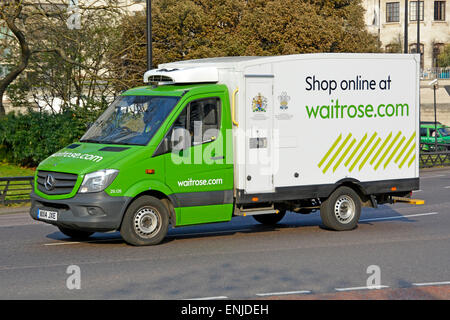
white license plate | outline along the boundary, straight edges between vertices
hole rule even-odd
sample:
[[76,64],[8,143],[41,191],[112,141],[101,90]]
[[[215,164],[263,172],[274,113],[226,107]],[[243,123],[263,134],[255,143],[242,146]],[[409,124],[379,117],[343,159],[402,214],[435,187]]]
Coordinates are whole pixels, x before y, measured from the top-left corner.
[[46,220],[57,221],[57,217],[58,213],[57,211],[52,211],[40,209],[38,209],[38,218],[41,219]]

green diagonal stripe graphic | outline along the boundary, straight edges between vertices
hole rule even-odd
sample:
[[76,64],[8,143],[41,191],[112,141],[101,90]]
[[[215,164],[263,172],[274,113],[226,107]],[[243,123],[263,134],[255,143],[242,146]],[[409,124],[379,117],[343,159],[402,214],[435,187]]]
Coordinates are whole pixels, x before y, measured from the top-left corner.
[[377,140],[361,163],[359,167],[359,171],[361,170],[369,158],[370,156],[381,141],[381,138],[378,138]]
[[370,145],[377,135],[376,131],[371,137],[365,146],[359,154],[358,156],[352,165],[349,169],[350,173],[352,171],[362,156]]
[[407,149],[410,144],[413,140],[415,136],[415,131],[408,140],[405,145],[396,158],[394,162],[397,163],[400,159],[401,157]]
[[400,162],[399,168],[401,169],[404,164],[414,150],[415,148],[415,142],[411,147],[408,152],[405,156],[401,163]]
[[387,143],[388,143],[392,136],[392,132],[391,132],[380,147],[370,162],[370,163],[372,166],[378,156],[381,152]]
[[333,144],[331,148],[328,151],[320,162],[319,161],[318,167],[320,168],[325,161],[334,149],[341,139],[342,138],[342,134],[339,135],[339,136]]
[[394,162],[399,170],[406,166],[411,167],[415,162],[418,155],[414,152],[416,144],[415,138],[417,132],[412,132],[411,136],[403,135],[401,131],[391,131],[388,135],[383,138],[376,132],[366,132],[360,140],[354,137],[352,133],[340,134],[317,165],[325,175],[332,168],[333,173],[347,166],[349,172],[351,173],[357,166],[361,172],[369,162],[375,172],[382,166],[385,171]]
[[323,173],[327,173],[326,172],[338,155],[344,147],[350,138],[351,136],[351,132],[345,139],[343,142],[332,157],[328,163],[323,170]]
[[380,165],[387,155],[394,145],[395,143],[401,135],[401,132],[398,132],[394,139],[389,146],[385,151],[374,168],[376,171]]
[[354,150],[345,163],[345,166],[349,166],[348,165],[361,146],[367,138],[367,132],[362,139],[358,144]]
[[347,148],[342,155],[338,160],[333,168],[333,173],[341,163],[350,150],[356,142],[356,139],[353,139],[349,146]]
[[416,157],[416,153],[415,155],[414,153],[411,159],[408,164],[408,166],[409,168],[414,161]]
[[386,168],[398,150],[405,140],[406,138],[403,136],[399,143],[395,148],[391,154],[386,161],[384,165],[384,169]]

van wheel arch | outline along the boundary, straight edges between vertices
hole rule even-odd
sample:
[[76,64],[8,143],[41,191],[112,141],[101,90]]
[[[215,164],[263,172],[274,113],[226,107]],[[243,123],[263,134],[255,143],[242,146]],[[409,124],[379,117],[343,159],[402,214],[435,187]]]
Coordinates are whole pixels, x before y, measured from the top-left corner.
[[361,200],[361,205],[364,207],[373,207],[373,205],[371,201],[370,195],[368,195],[364,187],[362,186],[361,185],[359,180],[351,178],[348,178],[337,181],[334,188],[323,201],[324,201],[334,192],[339,188],[344,186],[352,189],[357,193]]
[[124,208],[122,216],[122,220],[120,225],[118,229],[120,230],[120,229],[122,225],[125,214],[125,213],[130,205],[139,198],[146,195],[155,197],[156,198],[160,200],[166,207],[169,213],[170,219],[169,223],[174,227],[176,226],[176,214],[174,208],[174,206],[172,202],[168,196],[161,192],[156,190],[149,190],[141,193],[137,195],[132,199],[128,203],[126,207]]

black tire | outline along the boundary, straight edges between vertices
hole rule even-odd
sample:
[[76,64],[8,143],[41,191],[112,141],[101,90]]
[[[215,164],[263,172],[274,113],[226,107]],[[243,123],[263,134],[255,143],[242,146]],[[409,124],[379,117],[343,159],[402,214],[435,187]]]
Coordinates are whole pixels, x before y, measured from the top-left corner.
[[65,235],[71,238],[79,240],[84,240],[90,237],[94,232],[85,231],[67,228],[59,226],[58,225],[58,229]]
[[269,214],[255,215],[251,216],[258,222],[265,225],[274,225],[281,221],[282,219],[285,215],[286,211],[284,210],[281,211],[277,214]]
[[330,229],[338,231],[345,231],[354,229],[356,227],[360,217],[361,211],[361,200],[358,194],[353,189],[343,186],[345,187],[340,187],[332,193],[326,201],[322,202],[320,209],[320,213],[323,224]]
[[169,221],[169,213],[163,202],[156,198],[151,196],[142,196],[131,203],[124,216],[120,232],[124,240],[129,244],[137,246],[154,245],[159,244],[165,237],[168,231]]

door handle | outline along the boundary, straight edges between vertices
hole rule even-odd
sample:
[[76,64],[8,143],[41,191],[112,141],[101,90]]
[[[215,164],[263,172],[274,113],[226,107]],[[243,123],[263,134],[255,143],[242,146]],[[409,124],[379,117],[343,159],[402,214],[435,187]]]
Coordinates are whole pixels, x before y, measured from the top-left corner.
[[232,97],[232,122],[237,128],[239,125],[239,124],[236,120],[236,95],[239,90],[237,87],[233,92]]

